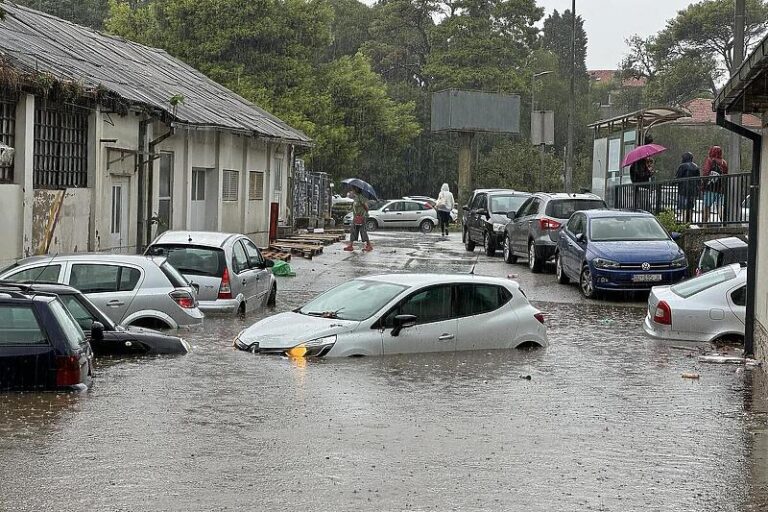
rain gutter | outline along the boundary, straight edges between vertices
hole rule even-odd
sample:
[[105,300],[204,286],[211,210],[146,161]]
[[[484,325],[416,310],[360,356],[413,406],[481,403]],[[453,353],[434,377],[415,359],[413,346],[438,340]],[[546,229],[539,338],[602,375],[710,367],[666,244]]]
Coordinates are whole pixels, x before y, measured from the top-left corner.
[[748,235],[747,286],[744,349],[744,357],[753,357],[754,353],[755,310],[756,288],[756,276],[758,236],[758,222],[760,179],[760,167],[762,148],[762,135],[726,119],[724,110],[718,109],[716,113],[716,124],[726,129],[752,141],[752,160],[750,192],[750,207]]

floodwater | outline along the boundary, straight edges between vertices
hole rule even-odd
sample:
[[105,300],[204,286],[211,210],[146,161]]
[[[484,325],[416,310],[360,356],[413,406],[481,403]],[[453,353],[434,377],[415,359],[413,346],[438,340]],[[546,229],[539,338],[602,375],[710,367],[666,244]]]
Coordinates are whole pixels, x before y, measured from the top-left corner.
[[[476,265],[486,273],[519,272],[529,295],[561,298],[534,303],[547,314],[551,346],[531,352],[506,351],[300,362],[232,350],[234,335],[267,312],[243,320],[224,318],[207,319],[205,329],[186,335],[195,349],[188,357],[99,361],[95,387],[85,394],[0,394],[0,510],[41,511],[375,510],[646,511],[756,511],[768,508],[766,384],[763,372],[730,366],[702,365],[677,343],[656,342],[643,336],[639,324],[645,312],[633,303],[583,303],[548,275],[531,277],[524,266],[512,267],[482,256]],[[435,241],[436,257],[414,255],[405,235],[376,238],[378,255],[342,254],[337,246],[312,262],[294,261],[299,277],[282,279],[277,310],[293,308],[327,286],[370,267],[392,271],[411,254],[410,266],[462,271],[468,264],[456,243]],[[682,372],[699,371],[700,380],[681,379]]]

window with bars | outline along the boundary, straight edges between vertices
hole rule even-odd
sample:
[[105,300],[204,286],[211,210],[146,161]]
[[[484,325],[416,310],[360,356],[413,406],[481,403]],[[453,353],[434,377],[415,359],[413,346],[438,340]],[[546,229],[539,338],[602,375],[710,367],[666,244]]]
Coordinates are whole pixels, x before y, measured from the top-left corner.
[[249,182],[249,200],[264,200],[264,172],[258,171],[250,171]]
[[239,172],[234,170],[223,170],[222,197],[222,201],[238,201],[238,192]]
[[88,111],[53,107],[37,104],[35,109],[34,146],[34,188],[54,189],[87,187],[87,151]]
[[[7,95],[3,93],[0,97],[0,141],[10,147],[15,147],[15,119],[17,98],[12,95]],[[11,163],[7,165],[0,165],[0,183],[9,183],[13,182],[14,176],[14,165]]]
[[274,161],[274,171],[275,187],[275,191],[282,191],[282,182],[283,162],[283,158],[276,158]]

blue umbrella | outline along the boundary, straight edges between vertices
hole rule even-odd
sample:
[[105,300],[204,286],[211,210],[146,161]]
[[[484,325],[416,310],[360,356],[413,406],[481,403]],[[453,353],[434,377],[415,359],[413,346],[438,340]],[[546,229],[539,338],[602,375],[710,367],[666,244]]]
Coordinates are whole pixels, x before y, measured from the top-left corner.
[[360,189],[364,196],[370,199],[374,200],[378,200],[377,194],[375,190],[371,185],[361,179],[353,178],[342,180],[343,184]]

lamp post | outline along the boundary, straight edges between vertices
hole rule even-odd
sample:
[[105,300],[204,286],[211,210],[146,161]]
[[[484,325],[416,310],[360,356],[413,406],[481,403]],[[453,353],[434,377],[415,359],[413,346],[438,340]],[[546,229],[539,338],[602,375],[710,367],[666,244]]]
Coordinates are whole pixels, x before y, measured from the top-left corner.
[[571,193],[573,186],[574,129],[575,119],[575,79],[576,57],[576,0],[572,0],[572,8],[571,12],[572,20],[571,49],[571,67],[568,122],[567,129],[566,175],[565,180],[566,193]]
[[[549,71],[544,71],[532,74],[531,85],[531,127],[533,128],[534,125],[533,120],[536,114],[535,97],[535,91],[536,79],[543,76],[553,73],[550,69]],[[544,141],[542,137],[539,145],[540,163],[539,189],[543,192],[544,184]],[[544,120],[542,119],[540,123],[540,127],[543,131]]]

